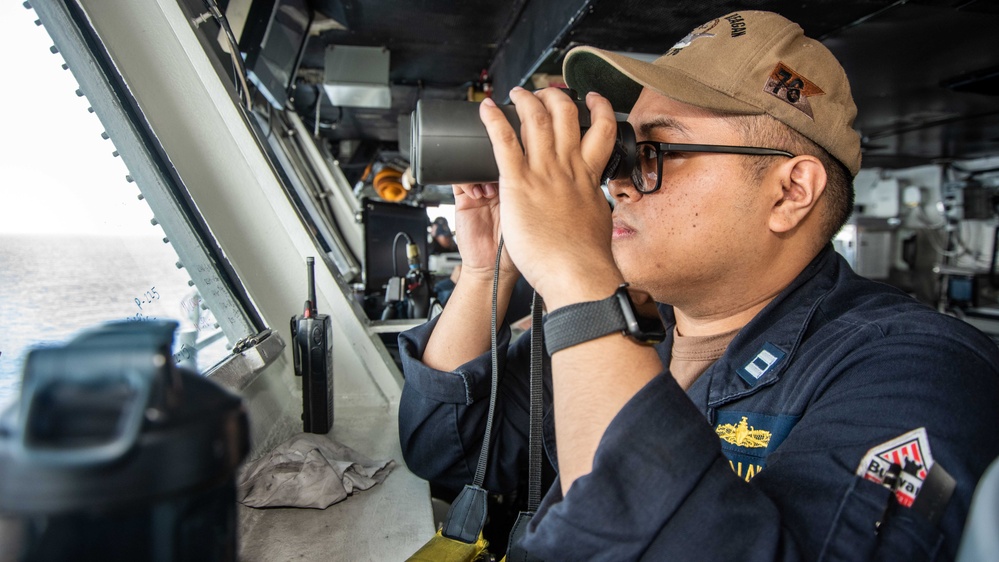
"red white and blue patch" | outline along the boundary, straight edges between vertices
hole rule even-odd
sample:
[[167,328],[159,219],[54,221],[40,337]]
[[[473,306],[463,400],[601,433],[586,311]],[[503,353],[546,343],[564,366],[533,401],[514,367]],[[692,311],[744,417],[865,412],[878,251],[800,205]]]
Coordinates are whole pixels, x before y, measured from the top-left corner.
[[899,505],[911,507],[916,498],[934,463],[925,427],[921,427],[872,448],[866,453],[855,474],[873,482],[892,487]]

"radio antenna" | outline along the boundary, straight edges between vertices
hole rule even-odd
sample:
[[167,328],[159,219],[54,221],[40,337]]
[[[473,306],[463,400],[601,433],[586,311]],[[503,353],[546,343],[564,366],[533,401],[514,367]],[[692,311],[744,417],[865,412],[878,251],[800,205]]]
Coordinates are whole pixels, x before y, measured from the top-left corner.
[[307,307],[311,317],[315,317],[318,313],[317,307],[315,287],[315,279],[314,268],[315,260],[312,256],[306,258],[308,278],[308,296]]

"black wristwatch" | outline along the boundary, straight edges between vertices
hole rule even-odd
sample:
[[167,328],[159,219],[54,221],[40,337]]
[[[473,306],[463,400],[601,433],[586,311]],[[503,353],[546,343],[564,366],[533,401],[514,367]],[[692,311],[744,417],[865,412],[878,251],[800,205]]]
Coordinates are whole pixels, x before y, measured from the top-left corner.
[[665,328],[655,303],[649,293],[631,288],[625,282],[607,299],[573,304],[556,309],[547,315],[544,321],[544,339],[549,355],[566,348],[615,332],[620,332],[624,335],[643,345],[653,345],[663,341],[666,336]]

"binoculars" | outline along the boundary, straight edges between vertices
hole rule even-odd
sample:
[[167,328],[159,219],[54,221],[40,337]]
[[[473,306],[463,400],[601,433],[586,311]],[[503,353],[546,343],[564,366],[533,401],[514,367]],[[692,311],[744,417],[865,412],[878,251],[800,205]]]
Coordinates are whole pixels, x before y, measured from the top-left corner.
[[[479,117],[478,103],[452,100],[419,100],[411,117],[410,130],[410,162],[417,182],[423,185],[496,182],[499,174],[485,127]],[[602,174],[601,181],[626,178],[631,175],[636,161],[635,131],[627,121],[618,121],[616,142],[610,159]],[[574,100],[577,106],[581,133],[590,128],[590,113],[582,101]],[[520,133],[520,121],[513,105],[500,105],[501,109],[519,137]]]

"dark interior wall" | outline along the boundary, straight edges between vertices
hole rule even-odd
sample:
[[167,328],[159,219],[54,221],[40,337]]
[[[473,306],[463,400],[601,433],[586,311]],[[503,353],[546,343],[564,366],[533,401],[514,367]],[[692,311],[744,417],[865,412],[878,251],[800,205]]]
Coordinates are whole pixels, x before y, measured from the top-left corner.
[[[463,98],[467,87],[477,82],[483,70],[492,69],[497,98],[505,98],[503,91],[536,71],[556,72],[567,49],[582,44],[638,53],[662,53],[695,26],[711,18],[740,9],[774,10],[801,24],[808,35],[821,39],[841,60],[851,79],[859,111],[856,125],[865,139],[865,165],[894,167],[999,154],[999,35],[988,22],[999,21],[999,3],[988,0],[679,0],[659,2],[644,0],[514,0],[507,2],[432,0],[316,0],[311,4],[320,14],[335,14],[347,29],[330,30],[310,39],[303,61],[304,75],[321,76],[325,47],[336,44],[383,46],[391,51],[392,110],[377,110],[320,106],[320,119],[326,125],[322,133],[331,140],[360,139],[386,144],[396,141],[399,119],[408,115],[420,98]],[[295,106],[304,116],[314,112],[317,87],[300,82]]]

